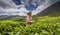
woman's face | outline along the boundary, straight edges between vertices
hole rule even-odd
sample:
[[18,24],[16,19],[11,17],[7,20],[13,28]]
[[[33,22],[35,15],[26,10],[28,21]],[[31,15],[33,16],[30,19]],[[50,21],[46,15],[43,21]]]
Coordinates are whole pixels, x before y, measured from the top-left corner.
[[28,12],[27,15],[30,16],[31,16],[31,12]]

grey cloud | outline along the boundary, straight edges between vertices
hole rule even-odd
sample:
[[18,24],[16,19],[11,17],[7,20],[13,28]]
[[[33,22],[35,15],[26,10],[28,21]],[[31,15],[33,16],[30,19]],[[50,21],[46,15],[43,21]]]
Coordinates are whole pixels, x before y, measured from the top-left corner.
[[[55,2],[60,1],[60,0],[31,0],[31,1],[30,0],[21,0],[21,5],[25,6],[25,5],[30,6],[31,3],[33,5],[38,7],[34,11],[32,11],[33,15],[36,15],[37,13],[39,13],[46,8],[49,6],[55,3]],[[1,12],[6,9],[5,8],[8,8],[9,9],[9,8],[12,8],[16,10],[16,13],[18,9],[21,12],[21,11],[24,11],[25,12],[25,9],[27,12],[28,10],[26,10],[26,8],[24,7],[24,9],[23,10],[21,10],[22,8],[20,9],[18,5],[15,5],[15,3],[12,0],[8,0],[8,1],[7,0],[0,0],[0,12]],[[24,13],[23,12],[18,15],[23,15],[24,16],[23,14],[26,14],[26,13]],[[9,16],[10,14],[7,13],[7,12],[5,11],[6,12],[5,14],[7,15],[8,14]],[[15,9],[15,7],[17,7],[17,9]],[[11,14],[12,16],[14,13]],[[10,12],[10,10],[8,12]],[[12,10],[14,12],[14,10]],[[36,11],[38,11],[36,12]],[[38,6],[37,6],[38,5]],[[20,6],[21,7],[21,6]],[[14,7],[14,8],[13,8]],[[19,9],[18,8],[19,8]],[[6,13],[7,13],[7,14]],[[1,14],[0,15],[1,15]]]

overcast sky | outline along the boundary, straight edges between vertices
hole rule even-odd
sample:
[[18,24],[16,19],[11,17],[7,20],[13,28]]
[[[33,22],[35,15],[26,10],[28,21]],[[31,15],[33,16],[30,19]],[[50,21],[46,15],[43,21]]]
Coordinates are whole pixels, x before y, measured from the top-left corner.
[[53,4],[59,0],[16,0],[18,1],[14,0],[0,0],[0,13],[3,12],[5,13],[0,14],[1,15],[17,15],[26,16],[26,13],[31,11],[32,13],[32,15],[34,15],[40,12],[52,4]]

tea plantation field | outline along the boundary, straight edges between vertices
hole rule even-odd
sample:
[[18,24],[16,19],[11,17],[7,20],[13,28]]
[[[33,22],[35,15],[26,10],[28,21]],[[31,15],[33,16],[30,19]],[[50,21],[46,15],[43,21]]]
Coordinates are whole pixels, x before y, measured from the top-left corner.
[[[17,16],[10,17],[4,20],[0,20],[0,35],[60,35],[60,10],[56,11],[53,12],[48,14],[49,15],[41,16],[39,15],[33,16],[33,20],[36,21],[34,23],[29,25],[25,25],[25,17]],[[0,16],[0,18],[1,18],[1,17]]]

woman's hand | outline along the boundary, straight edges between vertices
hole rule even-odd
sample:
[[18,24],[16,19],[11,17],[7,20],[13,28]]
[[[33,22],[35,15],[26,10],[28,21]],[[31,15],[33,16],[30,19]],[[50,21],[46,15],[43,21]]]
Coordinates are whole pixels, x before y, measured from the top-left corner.
[[35,20],[30,21],[33,23],[34,21]]

